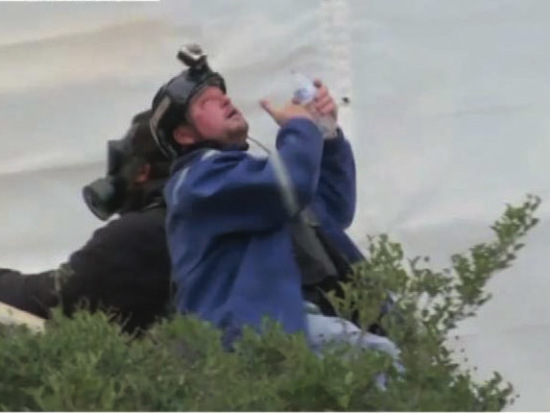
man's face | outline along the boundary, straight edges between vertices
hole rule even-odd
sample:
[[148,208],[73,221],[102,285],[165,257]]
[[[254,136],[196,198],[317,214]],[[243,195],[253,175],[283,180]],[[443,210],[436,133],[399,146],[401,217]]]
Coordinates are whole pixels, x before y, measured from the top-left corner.
[[240,112],[232,103],[228,96],[225,95],[220,88],[213,86],[207,86],[195,96],[191,102],[188,113],[189,119],[196,130],[200,135],[201,139],[207,139],[226,144],[236,143],[237,144],[244,143],[248,136],[248,123]]

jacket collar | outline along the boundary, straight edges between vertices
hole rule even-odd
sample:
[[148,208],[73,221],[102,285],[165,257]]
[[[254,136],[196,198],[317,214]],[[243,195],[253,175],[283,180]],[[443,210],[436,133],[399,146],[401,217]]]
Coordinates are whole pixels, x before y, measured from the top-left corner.
[[249,147],[248,143],[240,144],[222,144],[210,141],[205,141],[187,147],[174,162],[171,168],[171,174],[173,174],[187,165],[207,150],[212,149],[224,152],[229,151],[246,151]]

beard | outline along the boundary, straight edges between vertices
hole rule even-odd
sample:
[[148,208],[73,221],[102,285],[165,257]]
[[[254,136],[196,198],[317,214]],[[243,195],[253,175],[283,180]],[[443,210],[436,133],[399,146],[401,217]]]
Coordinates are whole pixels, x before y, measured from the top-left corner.
[[249,126],[247,122],[243,119],[242,121],[228,129],[228,135],[227,133],[228,142],[235,143],[244,143],[248,137]]

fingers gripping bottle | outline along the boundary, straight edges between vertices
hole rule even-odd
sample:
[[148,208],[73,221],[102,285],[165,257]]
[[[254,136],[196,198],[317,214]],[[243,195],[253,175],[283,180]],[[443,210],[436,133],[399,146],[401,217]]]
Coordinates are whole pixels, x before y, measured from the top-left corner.
[[[301,105],[306,105],[312,102],[317,92],[317,89],[314,84],[313,81],[306,76],[298,72],[292,71],[292,77],[294,85],[294,99],[298,101]],[[314,120],[317,126],[320,130],[324,139],[330,138],[336,136],[337,123],[333,116],[329,115],[321,115],[315,112],[314,113]]]

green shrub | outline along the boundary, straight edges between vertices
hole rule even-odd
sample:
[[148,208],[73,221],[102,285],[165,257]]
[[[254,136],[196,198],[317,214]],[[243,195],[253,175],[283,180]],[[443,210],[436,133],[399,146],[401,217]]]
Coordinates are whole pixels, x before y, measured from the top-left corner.
[[[398,375],[388,357],[374,352],[361,352],[348,348],[336,348],[321,358],[311,353],[302,335],[286,336],[275,326],[269,324],[261,337],[248,330],[234,352],[223,352],[220,343],[220,334],[206,323],[191,317],[177,317],[154,326],[146,335],[137,338],[126,335],[104,314],[77,313],[71,320],[56,313],[44,333],[34,334],[22,327],[0,327],[0,409],[62,411],[82,410],[117,411],[245,410],[249,411],[319,411],[332,410],[441,411],[500,410],[514,401],[513,389],[496,373],[490,381],[476,382],[469,370],[463,367],[447,347],[451,332],[461,320],[475,315],[476,310],[490,298],[484,291],[487,281],[498,271],[509,267],[522,245],[518,242],[538,222],[533,216],[539,204],[539,198],[531,197],[520,207],[508,206],[504,215],[493,227],[496,237],[492,242],[476,245],[466,253],[453,255],[451,268],[441,271],[429,269],[427,260],[406,260],[400,245],[383,236],[371,239],[369,259],[357,267],[350,282],[344,286],[345,298],[331,298],[342,315],[358,312],[362,323],[368,325],[377,320],[379,307],[391,289],[399,298],[396,307],[379,322],[401,349],[405,373]],[[375,376],[384,371],[389,377],[387,390],[383,391],[375,385]]]

